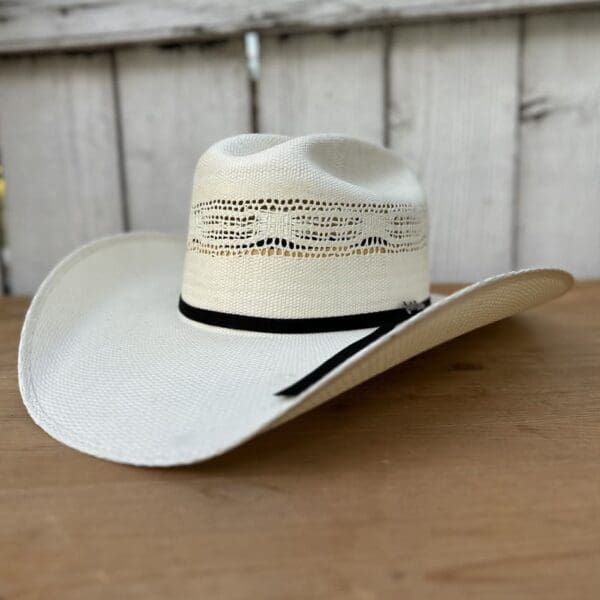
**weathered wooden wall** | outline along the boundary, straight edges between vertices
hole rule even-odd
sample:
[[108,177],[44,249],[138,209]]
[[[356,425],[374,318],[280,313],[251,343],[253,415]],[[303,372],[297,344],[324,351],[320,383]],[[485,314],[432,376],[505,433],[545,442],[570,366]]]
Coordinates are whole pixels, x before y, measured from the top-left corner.
[[[422,178],[430,199],[433,279],[467,281],[517,267],[546,264],[566,267],[581,277],[600,277],[600,10],[578,7],[598,3],[531,0],[460,1],[393,0],[369,3],[360,14],[345,14],[342,3],[305,0],[301,18],[297,2],[262,2],[252,15],[245,14],[247,3],[230,0],[230,16],[201,0],[190,0],[161,13],[154,3],[145,3],[145,20],[135,19],[140,3],[89,1],[86,12],[68,0],[42,8],[38,0],[0,7],[0,148],[7,179],[8,280],[13,293],[31,293],[58,258],[88,239],[130,228],[184,230],[193,165],[205,147],[223,136],[254,130],[298,134],[317,131],[343,132],[388,145],[402,154]],[[245,27],[262,30],[260,79],[255,89],[249,83],[242,36]],[[128,19],[110,20],[129,3]],[[314,31],[337,24],[345,30]],[[227,40],[196,41],[227,34]]]

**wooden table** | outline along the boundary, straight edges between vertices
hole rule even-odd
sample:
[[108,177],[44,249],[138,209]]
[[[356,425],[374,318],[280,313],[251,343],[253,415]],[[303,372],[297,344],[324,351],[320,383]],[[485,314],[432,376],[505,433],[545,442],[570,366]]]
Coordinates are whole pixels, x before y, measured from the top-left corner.
[[85,456],[56,443],[32,423],[22,406],[17,386],[16,359],[18,336],[27,300],[0,299],[0,599],[188,598],[233,599],[507,598],[600,598],[600,283],[582,284],[556,302],[460,338],[393,369],[312,412],[212,462],[184,468],[157,470],[120,466]]

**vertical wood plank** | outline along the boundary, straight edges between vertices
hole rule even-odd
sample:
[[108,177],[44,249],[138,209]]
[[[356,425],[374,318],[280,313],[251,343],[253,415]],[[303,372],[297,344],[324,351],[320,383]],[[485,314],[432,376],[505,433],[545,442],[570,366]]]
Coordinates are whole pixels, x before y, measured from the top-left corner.
[[294,135],[318,132],[330,132],[347,134],[380,143],[384,140],[384,39],[382,31],[360,31],[341,34],[312,34],[283,37],[264,38],[262,42],[262,63],[259,90],[259,123],[261,131]]
[[400,27],[394,31],[390,61],[390,145],[403,155],[421,177],[429,200],[430,218],[432,276],[435,281],[469,281],[509,270],[512,262],[514,164],[518,94],[518,23],[515,19],[486,20]]
[[14,293],[32,293],[56,261],[82,243],[92,238],[122,230],[123,226],[110,55],[105,53],[90,55],[63,55],[9,58],[0,60],[0,141],[6,176],[6,223],[10,265],[10,285]]
[[581,277],[600,277],[600,12],[527,17],[524,51],[524,92],[522,118],[518,247],[518,262],[520,266],[544,264],[561,266]]
[[205,46],[189,45],[166,48],[147,47],[117,51],[118,75],[130,224],[132,228],[147,228],[182,232],[186,230],[193,173],[197,160],[205,149],[220,138],[250,131],[250,98],[242,40]]

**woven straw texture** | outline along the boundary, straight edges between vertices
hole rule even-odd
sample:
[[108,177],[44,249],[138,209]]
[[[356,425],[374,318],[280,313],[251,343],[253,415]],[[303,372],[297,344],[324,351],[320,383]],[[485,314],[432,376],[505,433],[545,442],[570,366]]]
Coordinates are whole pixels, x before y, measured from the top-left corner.
[[417,180],[397,155],[383,148],[348,137],[320,134],[291,138],[273,135],[243,135],[226,139],[212,146],[198,162],[194,179],[182,292],[183,299],[193,306],[230,313],[276,318],[328,317],[397,308],[402,302],[421,301],[428,296],[427,215],[423,193]]
[[22,397],[33,419],[52,436],[70,446],[101,458],[139,465],[171,465],[194,462],[215,456],[272,427],[415,355],[466,332],[557,297],[569,288],[573,278],[560,270],[532,270],[507,274],[478,283],[434,304],[351,357],[299,395],[288,399],[277,394],[374,329],[304,334],[269,334],[212,327],[183,318],[177,310],[179,293],[193,307],[256,317],[300,319],[386,311],[425,300],[429,295],[426,205],[417,180],[393,152],[343,136],[315,135],[292,138],[269,135],[241,135],[215,144],[200,158],[195,173],[187,240],[158,234],[128,234],[97,241],[71,254],[49,275],[34,298],[24,324],[19,353],[19,378]]
[[465,332],[549,300],[565,292],[572,283],[569,274],[554,270],[535,270],[506,275],[471,286],[439,302],[349,360],[304,394],[290,400],[273,394],[298,379],[345,346],[366,334],[369,330],[317,334],[283,335],[233,331],[191,323],[178,315],[176,308],[185,243],[183,239],[155,234],[126,234],[92,243],[67,258],[48,277],[30,307],[22,335],[19,356],[19,377],[22,396],[33,419],[48,433],[65,444],[98,457],[139,465],[174,465],[208,459],[238,445],[255,434],[319,404],[345,390],[414,355]]

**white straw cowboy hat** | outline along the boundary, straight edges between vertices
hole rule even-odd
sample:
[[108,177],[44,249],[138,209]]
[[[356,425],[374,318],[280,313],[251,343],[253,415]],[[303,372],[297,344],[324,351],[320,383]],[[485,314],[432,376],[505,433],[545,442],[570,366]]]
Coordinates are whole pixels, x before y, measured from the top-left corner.
[[153,233],[122,234],[90,243],[67,257],[51,272],[34,297],[23,328],[19,353],[19,387],[30,415],[47,433],[69,446],[98,457],[138,465],[172,465],[195,462],[221,454],[261,432],[302,413],[381,372],[447,340],[560,296],[572,285],[572,276],[557,269],[533,269],[503,274],[475,284],[436,302],[430,301],[427,242],[427,211],[421,187],[413,175],[393,152],[352,138],[326,134],[292,138],[273,135],[241,135],[216,143],[200,159],[195,173],[187,244],[182,237]]

